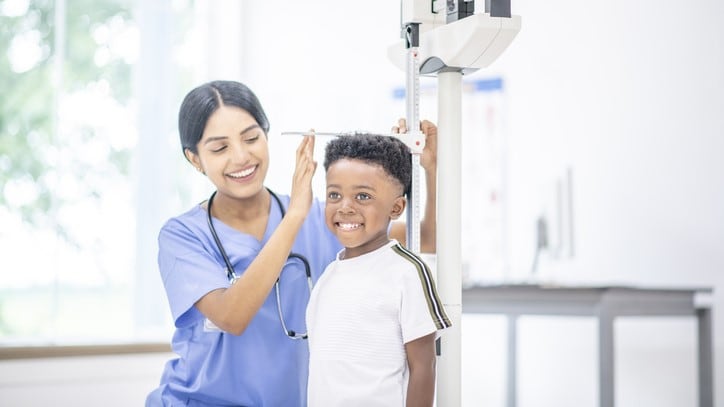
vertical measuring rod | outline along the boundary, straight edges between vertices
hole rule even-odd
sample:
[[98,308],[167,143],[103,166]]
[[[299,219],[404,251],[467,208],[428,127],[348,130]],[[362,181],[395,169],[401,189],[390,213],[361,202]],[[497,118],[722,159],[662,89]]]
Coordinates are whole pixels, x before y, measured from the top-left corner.
[[407,248],[416,253],[420,253],[420,221],[421,217],[420,200],[420,159],[424,146],[424,137],[420,131],[419,108],[419,62],[418,58],[419,36],[419,23],[406,23],[404,30],[404,34],[406,42],[407,54],[406,87],[406,120],[408,133],[407,138],[414,141],[407,143],[411,150],[412,156],[412,179],[408,199],[407,222]]

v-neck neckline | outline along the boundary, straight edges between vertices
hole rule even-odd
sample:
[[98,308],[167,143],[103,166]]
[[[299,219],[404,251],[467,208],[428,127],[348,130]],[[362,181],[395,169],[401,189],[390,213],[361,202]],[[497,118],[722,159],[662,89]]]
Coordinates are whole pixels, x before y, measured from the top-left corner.
[[[272,225],[278,225],[282,218],[280,205],[284,204],[280,201],[278,203],[274,196],[270,194],[270,205],[262,240],[259,240],[254,236],[250,234],[239,230],[233,227],[216,217],[212,215],[212,219],[216,228],[219,228],[219,224],[223,229],[226,229],[225,232],[220,234],[220,235],[232,233],[242,236],[246,240],[253,242],[260,247],[269,239],[276,226],[272,227]],[[196,206],[204,217],[208,216],[208,200],[203,203]]]

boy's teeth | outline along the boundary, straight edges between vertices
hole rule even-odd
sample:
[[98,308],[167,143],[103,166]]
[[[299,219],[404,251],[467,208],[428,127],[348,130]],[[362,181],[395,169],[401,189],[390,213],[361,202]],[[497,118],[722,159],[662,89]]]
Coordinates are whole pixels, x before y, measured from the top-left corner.
[[361,224],[353,223],[339,223],[339,226],[341,229],[350,230],[358,228],[360,225]]

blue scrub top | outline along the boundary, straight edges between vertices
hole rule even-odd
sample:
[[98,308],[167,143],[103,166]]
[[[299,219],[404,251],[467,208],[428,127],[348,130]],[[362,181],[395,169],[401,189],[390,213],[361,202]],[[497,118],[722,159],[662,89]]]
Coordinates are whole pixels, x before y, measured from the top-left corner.
[[[242,335],[236,336],[204,326],[205,317],[192,305],[208,292],[229,286],[223,259],[208,228],[205,208],[196,206],[189,211],[168,221],[160,231],[158,263],[176,328],[172,341],[172,349],[179,356],[166,364],[159,387],[148,396],[145,406],[251,406],[294,407],[305,406],[308,369],[308,350],[306,340],[292,340],[284,334],[278,315],[274,289]],[[342,247],[326,226],[324,220],[324,204],[315,200],[291,250],[306,257],[310,263],[313,281],[317,281],[320,275]],[[237,275],[241,275],[263,247],[281,220],[281,211],[273,198],[263,243],[214,219],[214,226]],[[287,329],[306,333],[305,311],[309,295],[303,264],[292,258],[283,269],[280,279],[281,305]],[[279,196],[286,209],[289,203],[289,196]]]

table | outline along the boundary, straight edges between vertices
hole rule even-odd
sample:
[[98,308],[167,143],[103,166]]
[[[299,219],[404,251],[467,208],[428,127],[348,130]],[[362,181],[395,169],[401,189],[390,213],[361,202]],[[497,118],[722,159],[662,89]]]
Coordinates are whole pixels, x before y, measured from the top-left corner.
[[668,289],[615,286],[569,286],[526,284],[501,284],[464,288],[462,294],[462,313],[504,314],[507,318],[508,347],[507,364],[507,407],[516,407],[516,370],[517,316],[524,315],[591,316],[598,319],[599,407],[614,407],[614,319],[621,316],[693,316],[697,318],[698,362],[698,390],[700,407],[713,407],[713,365],[712,288],[684,288]]

